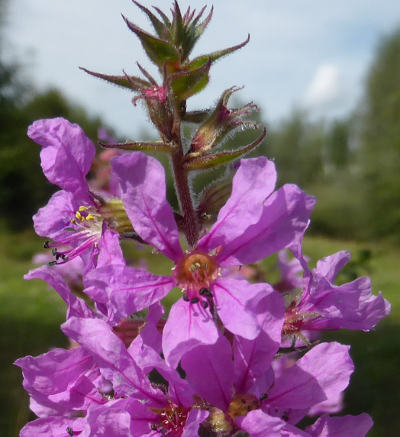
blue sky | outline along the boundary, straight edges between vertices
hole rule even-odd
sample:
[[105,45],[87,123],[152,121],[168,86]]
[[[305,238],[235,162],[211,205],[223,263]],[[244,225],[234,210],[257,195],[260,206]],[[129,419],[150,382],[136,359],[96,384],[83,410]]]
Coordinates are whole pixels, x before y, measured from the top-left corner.
[[[396,0],[338,0],[331,2],[320,0],[214,0],[214,17],[207,30],[200,40],[194,54],[204,53],[236,44],[251,34],[251,41],[244,49],[218,62],[212,69],[210,84],[202,94],[189,101],[190,108],[199,108],[212,105],[223,90],[233,85],[245,85],[239,96],[244,101],[254,100],[261,108],[265,118],[273,122],[287,115],[293,107],[304,107],[314,117],[330,117],[346,113],[360,101],[364,76],[380,38],[400,25],[400,2]],[[146,121],[142,108],[131,106],[129,93],[86,75],[77,68],[83,66],[102,73],[119,74],[123,69],[132,74],[137,74],[136,59],[156,74],[156,70],[145,57],[139,42],[122,21],[121,12],[144,29],[151,29],[146,17],[128,0],[12,0],[7,33],[10,44],[9,55],[23,57],[36,84],[41,88],[51,84],[60,88],[69,96],[94,113],[101,115],[127,137],[134,137]],[[153,4],[167,10],[171,2],[164,0],[142,0],[143,4],[149,7]],[[197,0],[192,1],[182,0],[180,4],[183,10],[189,4],[199,9],[208,2]]]

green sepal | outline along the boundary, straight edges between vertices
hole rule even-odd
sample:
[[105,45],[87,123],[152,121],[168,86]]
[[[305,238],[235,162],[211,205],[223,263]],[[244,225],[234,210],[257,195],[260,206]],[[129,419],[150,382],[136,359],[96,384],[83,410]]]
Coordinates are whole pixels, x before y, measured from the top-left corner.
[[159,20],[150,10],[136,1],[132,0],[148,17],[150,20],[157,34],[161,39],[166,40],[169,38],[169,31],[167,26],[165,22],[164,23]]
[[184,166],[186,170],[196,170],[212,168],[228,163],[255,149],[262,141],[266,135],[266,128],[264,128],[262,135],[253,142],[245,147],[235,151],[227,152],[222,152],[215,154],[207,154],[203,155],[198,152],[190,153],[185,157],[185,161]]
[[141,43],[149,58],[161,69],[166,62],[170,63],[174,63],[179,61],[179,54],[175,47],[168,42],[155,37],[146,32],[131,22],[125,17],[123,17],[129,29],[137,35],[141,42]]
[[98,143],[103,147],[107,149],[115,149],[124,150],[139,151],[158,152],[162,151],[163,152],[170,152],[174,149],[171,146],[161,141],[154,142],[132,142],[122,143],[108,144],[101,142]]
[[78,67],[83,71],[95,77],[99,78],[116,85],[125,88],[130,89],[134,91],[138,91],[143,88],[148,88],[152,86],[150,83],[138,77],[125,75],[124,76],[108,75],[94,72],[82,67]]
[[189,63],[186,67],[189,69],[195,69],[200,67],[206,63],[211,58],[212,63],[220,58],[229,54],[245,46],[250,40],[250,33],[246,39],[243,43],[221,50],[217,51],[204,55],[195,58],[191,61]]
[[171,75],[170,84],[175,96],[179,100],[185,100],[204,89],[209,81],[209,70],[211,66],[211,59],[209,62],[204,65],[196,70],[186,71],[182,71],[175,73]]

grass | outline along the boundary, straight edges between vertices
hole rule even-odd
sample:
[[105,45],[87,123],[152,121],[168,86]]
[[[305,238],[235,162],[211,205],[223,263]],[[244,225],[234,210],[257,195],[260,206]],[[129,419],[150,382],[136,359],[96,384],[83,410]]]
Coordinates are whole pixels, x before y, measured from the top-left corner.
[[[392,305],[392,314],[379,325],[376,331],[370,333],[348,332],[331,333],[327,338],[351,345],[351,354],[357,366],[345,398],[345,414],[358,414],[365,411],[373,416],[375,425],[369,436],[374,437],[382,436],[393,437],[400,435],[400,417],[397,413],[397,409],[400,404],[400,371],[400,295],[399,291],[400,277],[399,261],[400,257],[400,248],[384,243],[360,243],[313,237],[305,241],[305,252],[315,260],[339,250],[346,249],[351,252],[356,261],[351,268],[359,274],[369,274],[372,278],[374,291],[381,290]],[[42,240],[27,232],[20,234],[8,234],[0,231],[0,301],[1,357],[0,386],[2,391],[0,398],[0,427],[2,437],[15,437],[25,422],[34,418],[29,411],[27,397],[21,385],[22,380],[19,368],[11,365],[19,356],[44,354],[50,347],[63,347],[68,343],[59,328],[65,317],[65,307],[58,295],[40,280],[24,281],[22,276],[32,267],[31,258],[41,248]],[[152,270],[159,273],[167,271],[171,266],[160,257],[156,257],[146,250],[139,253],[130,251],[131,255],[137,259],[142,255],[147,259]],[[361,254],[370,251],[372,255],[369,261],[361,263]],[[166,300],[167,305],[171,303],[173,296]]]

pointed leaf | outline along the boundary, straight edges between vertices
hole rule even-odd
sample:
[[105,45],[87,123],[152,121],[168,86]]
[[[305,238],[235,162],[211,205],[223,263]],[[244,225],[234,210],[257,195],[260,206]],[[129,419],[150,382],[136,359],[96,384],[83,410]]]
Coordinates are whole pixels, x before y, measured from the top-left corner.
[[[199,38],[204,31],[211,20],[213,13],[213,5],[209,14],[196,28],[196,40]],[[198,15],[193,21],[193,25],[196,26],[198,21],[201,17],[203,13],[206,8],[206,6],[204,6]]]
[[121,76],[113,75],[108,75],[94,72],[82,67],[78,67],[83,71],[93,76],[107,81],[118,86],[136,91],[138,91],[142,88],[148,88],[152,85],[148,82],[135,76],[129,76],[125,75]]
[[176,97],[180,100],[185,100],[197,93],[201,91],[208,83],[209,79],[209,70],[211,66],[211,60],[206,64],[199,68],[191,71],[184,71],[173,74],[171,80],[171,87],[173,90]]
[[133,23],[128,20],[127,18],[123,17],[129,29],[137,35],[141,42],[144,49],[151,60],[158,66],[159,66],[161,69],[166,61],[173,62],[179,60],[179,55],[177,51],[171,44],[166,41],[157,38],[151,35],[140,28]]
[[136,151],[145,151],[156,152],[165,151],[169,152],[173,149],[169,145],[161,141],[155,142],[138,142],[107,144],[100,142],[98,143],[103,147],[109,149],[129,150]]
[[200,156],[195,156],[191,157],[191,154],[187,155],[188,160],[185,162],[184,166],[186,170],[195,170],[211,168],[228,163],[237,158],[249,152],[254,149],[259,145],[266,135],[266,128],[264,128],[262,135],[253,142],[245,147],[235,151],[229,152],[223,152],[219,153]]
[[163,20],[165,25],[169,28],[171,27],[171,23],[167,16],[164,13],[164,12],[157,7],[155,6],[152,7],[158,12],[158,13]]
[[174,4],[173,19],[172,25],[171,27],[172,41],[176,47],[182,46],[185,38],[185,27],[183,21],[181,12],[178,4],[176,0],[175,0]]
[[208,59],[211,59],[212,62],[214,62],[218,59],[231,53],[245,46],[250,40],[250,34],[249,34],[246,40],[242,43],[222,50],[217,51],[204,55],[202,55],[194,59],[189,63],[188,67],[191,69],[197,68],[203,65],[207,62]]
[[168,29],[165,24],[165,23],[161,22],[150,10],[136,1],[132,0],[148,17],[150,20],[154,28],[158,35],[161,39],[168,39],[169,34]]

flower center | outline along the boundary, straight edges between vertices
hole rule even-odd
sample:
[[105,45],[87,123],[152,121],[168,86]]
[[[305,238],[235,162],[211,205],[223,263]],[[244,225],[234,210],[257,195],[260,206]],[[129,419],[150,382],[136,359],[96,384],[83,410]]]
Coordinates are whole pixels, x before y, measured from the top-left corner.
[[[56,259],[49,264],[62,264],[80,255],[87,249],[97,245],[103,234],[103,225],[105,224],[109,228],[121,233],[134,231],[122,203],[119,199],[110,199],[98,206],[90,205],[81,205],[76,211],[68,226],[63,229],[58,235],[56,240],[45,243],[45,248],[53,248],[53,254]],[[62,251],[58,250],[59,247],[63,247]]]
[[202,300],[202,297],[212,297],[209,287],[219,275],[219,268],[215,257],[203,253],[198,251],[195,251],[184,256],[174,267],[174,275],[178,286],[186,292],[189,300],[193,301],[193,299]]
[[294,335],[299,334],[302,329],[304,324],[306,321],[318,318],[320,314],[316,312],[299,312],[296,306],[297,305],[295,301],[293,301],[290,306],[286,309],[285,313],[285,317],[284,324],[282,330],[282,336]]
[[182,435],[184,427],[186,423],[187,417],[189,410],[186,408],[170,403],[168,406],[159,412],[160,416],[159,424],[153,424],[152,429],[157,431],[166,436],[171,437],[179,437]]
[[256,396],[252,394],[248,393],[246,394],[237,394],[230,403],[228,407],[228,411],[229,415],[233,418],[244,416],[251,411],[259,408],[259,402]]

